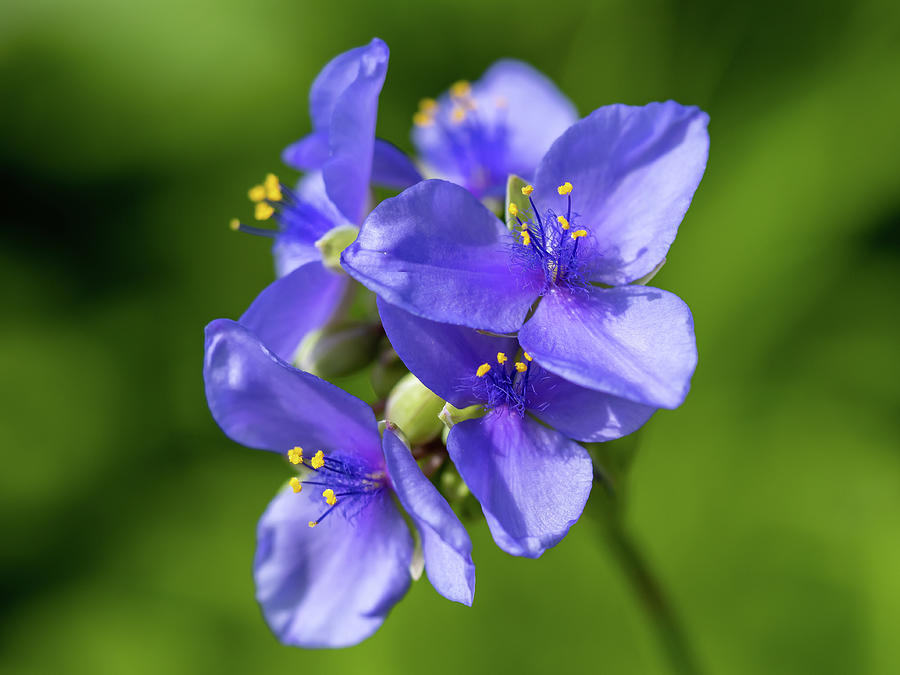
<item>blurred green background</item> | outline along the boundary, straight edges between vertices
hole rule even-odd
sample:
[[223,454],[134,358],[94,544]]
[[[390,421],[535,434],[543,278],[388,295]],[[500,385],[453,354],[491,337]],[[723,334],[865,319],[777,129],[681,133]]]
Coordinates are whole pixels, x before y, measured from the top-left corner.
[[416,584],[373,640],[342,652],[306,652],[278,645],[257,613],[250,573],[256,519],[287,474],[280,458],[243,449],[224,438],[207,413],[201,383],[202,326],[216,316],[237,317],[273,274],[267,243],[228,232],[228,218],[250,214],[244,191],[268,170],[280,170],[279,150],[308,131],[307,90],[318,69],[334,55],[378,35],[393,49],[378,132],[406,148],[415,103],[461,77],[474,79],[499,56],[522,57],[551,76],[584,113],[606,103],[676,99],[712,114],[710,165],[657,284],[683,296],[695,313],[701,362],[687,404],[650,421],[630,478],[627,522],[668,589],[708,673],[900,673],[900,359],[898,353],[900,229],[900,5],[890,0],[724,3],[716,1],[619,0],[489,3],[479,0],[415,3],[170,0],[5,0],[0,7],[0,171],[2,175],[0,391],[3,469],[0,473],[0,670],[4,673],[327,673],[668,672],[653,633],[591,521],[583,519],[564,542],[537,561],[511,558],[494,547],[483,523],[472,528],[479,583],[472,610],[443,601],[425,581]]

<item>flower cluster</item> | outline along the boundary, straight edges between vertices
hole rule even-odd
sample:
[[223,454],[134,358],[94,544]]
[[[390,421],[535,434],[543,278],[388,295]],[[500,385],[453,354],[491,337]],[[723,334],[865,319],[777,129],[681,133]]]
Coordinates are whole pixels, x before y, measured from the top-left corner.
[[[457,512],[471,517],[468,500],[477,499],[497,546],[512,555],[537,557],[562,539],[582,513],[592,488],[592,460],[584,444],[616,439],[641,427],[660,408],[677,408],[687,394],[697,357],[691,312],[675,294],[645,285],[662,265],[705,169],[708,151],[707,114],[671,101],[640,106],[609,105],[579,119],[573,106],[548,79],[525,64],[508,60],[495,63],[476,83],[458,82],[440,97],[423,99],[412,119],[418,162],[375,135],[378,101],[387,72],[388,47],[378,39],[332,59],[316,78],[309,93],[312,133],[285,149],[282,160],[305,175],[292,187],[271,174],[249,191],[257,224],[232,221],[232,229],[272,238],[276,276],[238,320],[216,319],[206,329],[204,373],[209,410],[225,434],[242,445],[283,454],[293,474],[260,519],[254,568],[257,596],[267,622],[282,642],[309,648],[353,645],[372,634],[422,570],[444,598],[472,605],[475,579],[471,542]],[[323,379],[369,369],[375,402],[367,404]],[[373,184],[398,192],[372,208]]]

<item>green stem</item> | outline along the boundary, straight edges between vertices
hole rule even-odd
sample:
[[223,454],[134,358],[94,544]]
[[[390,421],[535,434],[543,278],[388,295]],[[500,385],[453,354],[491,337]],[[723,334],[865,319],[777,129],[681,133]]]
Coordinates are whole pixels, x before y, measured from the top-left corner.
[[[627,579],[630,587],[650,622],[673,673],[680,675],[700,675],[701,671],[686,635],[659,581],[655,576],[647,560],[625,528],[619,507],[613,502],[601,522],[604,532],[616,560]],[[595,485],[604,489],[607,497],[615,498],[607,477],[595,470]]]

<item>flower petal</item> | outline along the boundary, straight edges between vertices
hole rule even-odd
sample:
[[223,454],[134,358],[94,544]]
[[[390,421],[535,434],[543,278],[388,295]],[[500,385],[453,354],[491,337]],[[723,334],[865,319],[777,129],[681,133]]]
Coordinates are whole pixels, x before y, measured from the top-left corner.
[[529,405],[536,416],[546,423],[569,437],[582,442],[598,442],[616,439],[635,431],[646,423],[656,410],[656,408],[594,390],[581,387],[548,372],[543,374],[540,384],[529,396]]
[[383,449],[388,472],[400,502],[412,519],[421,537],[427,575],[435,590],[447,599],[471,606],[474,594],[475,570],[471,555],[472,547],[471,541],[464,527],[445,499],[424,475],[407,447],[389,426],[383,435]]
[[346,249],[342,257],[344,268],[356,279],[389,302],[411,313],[433,320],[500,332],[512,331],[519,328],[539,289],[543,279],[530,278],[509,263],[512,236],[503,224],[465,189],[446,181],[430,180],[419,183],[396,197],[383,201],[368,217],[356,242]]
[[410,158],[401,150],[391,143],[382,139],[375,138],[372,172],[372,183],[386,187],[402,190],[422,180],[422,176]]
[[479,365],[485,362],[493,362],[498,352],[515,354],[518,347],[515,339],[484,335],[471,328],[432,321],[415,316],[379,298],[377,304],[383,326],[389,340],[402,361],[423,384],[443,399],[460,408],[479,403],[466,383],[474,374]]
[[672,293],[651,287],[626,286],[606,289],[592,287],[586,294],[552,293],[544,297],[533,316],[519,333],[519,342],[544,368],[576,384],[653,407],[674,408],[682,403],[688,391],[697,360],[692,316],[686,304]]
[[380,441],[374,415],[370,407],[358,398],[308,373],[292,368],[268,350],[250,330],[234,321],[219,318],[206,327],[204,375],[208,404],[215,421],[232,440],[250,447],[283,453],[298,444],[312,451],[331,451],[339,449],[345,453],[354,453],[374,465],[381,465]]
[[283,162],[290,167],[299,171],[312,171],[320,169],[325,163],[329,156],[328,136],[327,131],[314,132],[291,144],[284,149],[281,156]]
[[576,225],[589,231],[583,245],[592,260],[591,279],[613,285],[624,284],[646,275],[664,259],[703,175],[707,161],[709,142],[707,130],[708,115],[699,109],[668,101],[639,107],[612,105],[601,108],[572,126],[551,146],[536,172],[535,193],[542,208],[552,208],[558,213],[566,213],[567,198],[557,194],[557,187],[567,181],[575,187],[571,193],[573,212],[581,215]]
[[414,544],[404,519],[386,492],[377,496],[350,521],[337,509],[312,529],[307,524],[322,515],[324,503],[318,492],[308,488],[295,495],[288,487],[274,498],[259,522],[254,567],[257,600],[271,629],[284,644],[310,648],[351,646],[360,642],[377,631],[390,610],[405,594],[411,582],[409,568]]
[[[333,105],[328,127],[330,155],[322,170],[328,195],[348,220],[357,225],[361,223],[366,213],[373,159],[378,101],[387,71],[389,51],[386,43],[376,38],[358,53],[355,77],[337,97]],[[311,108],[314,98],[311,94]]]
[[319,261],[308,263],[270,284],[261,292],[238,321],[253,332],[261,342],[284,361],[291,362],[295,352],[304,336],[310,331],[325,324],[333,315],[350,280],[346,277],[326,269]]
[[516,414],[498,410],[483,418],[458,423],[450,431],[447,448],[452,459],[469,488],[481,504],[494,539],[498,546],[510,554],[536,558],[563,538],[582,512],[590,492],[593,478],[591,460],[586,450],[557,432]]

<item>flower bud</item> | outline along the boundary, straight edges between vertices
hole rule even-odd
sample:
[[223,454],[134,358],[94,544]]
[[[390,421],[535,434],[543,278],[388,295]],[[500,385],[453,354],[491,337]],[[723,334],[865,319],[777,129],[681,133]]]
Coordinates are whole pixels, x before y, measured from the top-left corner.
[[327,232],[319,239],[315,243],[316,248],[320,251],[323,265],[332,271],[343,273],[340,257],[344,249],[354,242],[359,232],[359,228],[351,225],[341,225],[333,228]]
[[437,437],[442,429],[442,421],[437,417],[445,402],[429,390],[411,373],[401,378],[388,397],[385,413],[386,418],[389,422],[397,425],[403,432],[411,445],[418,445]]
[[381,350],[371,373],[371,382],[374,393],[378,399],[386,399],[399,381],[409,371],[386,341],[382,342],[386,348]]
[[361,369],[375,358],[383,333],[377,324],[347,320],[338,322],[310,332],[302,340],[294,360],[294,366],[325,379],[345,376]]

